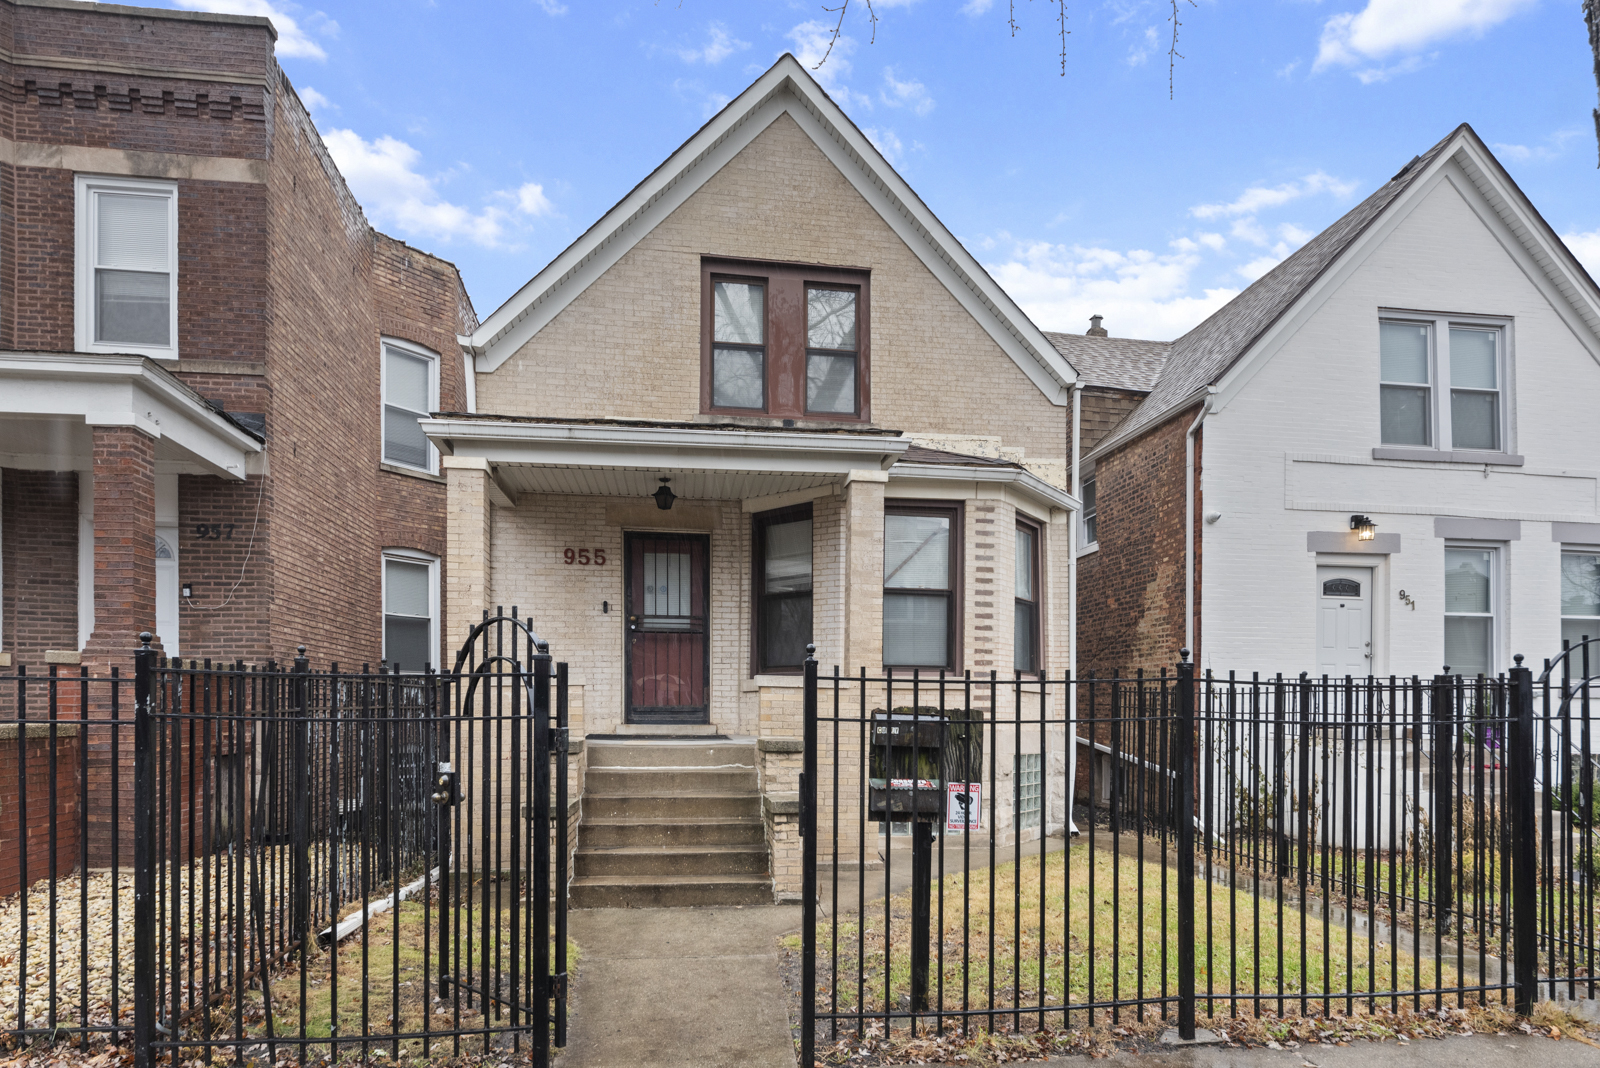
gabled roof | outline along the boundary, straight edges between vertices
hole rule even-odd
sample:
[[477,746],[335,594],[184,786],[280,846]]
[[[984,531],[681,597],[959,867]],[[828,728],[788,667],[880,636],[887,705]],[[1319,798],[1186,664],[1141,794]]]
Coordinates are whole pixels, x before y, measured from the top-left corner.
[[781,115],[789,114],[874,209],[1046,396],[1058,404],[1068,404],[1076,372],[1007,294],[960,243],[794,57],[787,53],[684,144],[460,343],[477,357],[477,370],[491,373]]
[[1171,342],[1048,332],[1044,333],[1055,347],[1076,368],[1084,384],[1147,393],[1154,387],[1167,360]]
[[1600,337],[1600,290],[1469,125],[1464,123],[1405,167],[1383,186],[1188,333],[1171,343],[1168,359],[1150,395],[1093,449],[1095,455],[1113,449],[1195,404],[1208,388],[1218,384],[1356,247],[1386,213],[1450,162],[1456,162],[1520,241],[1537,266],[1542,269],[1592,336]]

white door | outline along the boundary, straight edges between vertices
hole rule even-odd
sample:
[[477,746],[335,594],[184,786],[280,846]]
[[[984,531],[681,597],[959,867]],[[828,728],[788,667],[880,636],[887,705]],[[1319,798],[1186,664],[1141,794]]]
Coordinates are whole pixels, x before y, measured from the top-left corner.
[[1317,567],[1318,643],[1318,674],[1366,676],[1372,672],[1371,589],[1373,572],[1371,568]]
[[161,640],[164,653],[169,656],[180,655],[179,636],[179,580],[177,554],[178,534],[176,528],[158,528],[155,545],[156,597],[156,619],[157,635]]

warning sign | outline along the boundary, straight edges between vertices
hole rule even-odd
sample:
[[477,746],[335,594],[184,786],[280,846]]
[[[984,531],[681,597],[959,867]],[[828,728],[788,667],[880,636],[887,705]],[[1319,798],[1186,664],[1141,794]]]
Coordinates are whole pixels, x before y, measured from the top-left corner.
[[952,782],[947,784],[947,808],[946,831],[982,830],[982,782],[968,783]]

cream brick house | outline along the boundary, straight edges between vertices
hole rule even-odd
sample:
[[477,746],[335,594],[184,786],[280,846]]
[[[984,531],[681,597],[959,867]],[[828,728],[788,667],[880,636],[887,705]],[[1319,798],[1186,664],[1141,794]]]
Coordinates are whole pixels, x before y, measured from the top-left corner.
[[[1073,368],[792,57],[784,56],[462,342],[475,362],[475,410],[423,421],[448,481],[447,614],[457,632],[493,605],[519,605],[570,668],[575,716],[590,740],[577,902],[760,899],[775,872],[780,892],[797,879],[785,852],[800,733],[800,666],[810,643],[825,671],[1065,672],[1073,666]],[[749,805],[678,805],[658,796],[652,832],[629,831],[630,795],[683,791],[704,780],[706,797],[749,788]],[[703,880],[695,895],[665,889],[670,868]],[[659,773],[699,763],[715,769]]]

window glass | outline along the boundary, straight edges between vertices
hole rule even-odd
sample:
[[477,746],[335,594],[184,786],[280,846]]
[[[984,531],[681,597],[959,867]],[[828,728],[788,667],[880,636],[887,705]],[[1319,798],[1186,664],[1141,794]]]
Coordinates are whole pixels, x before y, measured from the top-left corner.
[[1429,327],[1425,325],[1380,321],[1380,357],[1382,385],[1380,391],[1381,440],[1385,444],[1425,446],[1431,443],[1431,401],[1429,355]]
[[1445,659],[1452,673],[1464,675],[1491,674],[1493,670],[1494,610],[1494,551],[1489,549],[1465,548],[1447,548],[1445,579]]
[[[1562,638],[1575,646],[1586,637],[1600,637],[1600,554],[1567,552],[1562,557],[1561,594]],[[1591,653],[1591,663],[1598,654]]]
[[1097,531],[1096,480],[1093,476],[1082,480],[1082,504],[1083,540],[1086,545],[1097,543]]
[[757,517],[759,548],[761,553],[760,660],[762,669],[794,668],[804,664],[806,646],[812,641],[812,520],[808,517],[764,521]]
[[807,292],[808,316],[808,347],[852,351],[856,349],[856,293],[852,291],[810,287]]
[[1456,388],[1497,389],[1496,331],[1476,329],[1450,328],[1451,385]]
[[1499,448],[1499,410],[1498,393],[1452,390],[1451,401],[1452,440],[1454,448],[1494,450]]
[[1018,808],[1018,825],[1020,829],[1037,827],[1040,822],[1042,807],[1042,754],[1017,754],[1017,771],[1015,792]]
[[417,421],[430,413],[433,364],[429,359],[386,345],[384,350],[385,366],[385,393],[383,454],[385,461],[425,469],[430,468],[432,456],[428,439]]
[[760,409],[764,407],[764,354],[760,349],[717,348],[713,352],[713,402],[716,406]]
[[1380,327],[1381,361],[1381,377],[1384,382],[1424,384],[1429,384],[1429,365],[1428,327],[1424,325],[1392,322],[1381,322]]
[[385,602],[385,659],[407,671],[419,671],[434,660],[431,648],[431,568],[425,563],[385,559],[384,564]]
[[1039,650],[1039,616],[1037,590],[1037,534],[1032,528],[1019,526],[1015,530],[1014,601],[1014,670],[1031,673],[1038,670]]
[[809,352],[807,359],[807,411],[854,414],[856,410],[856,360],[854,356],[836,356]]
[[756,345],[764,344],[764,287],[758,284],[727,282],[715,282],[713,289],[714,315],[714,341],[730,343]]
[[1453,448],[1498,449],[1500,420],[1498,384],[1497,331],[1454,327],[1450,329],[1451,417]]
[[103,343],[121,343],[133,345],[167,346],[171,344],[171,297],[169,275],[99,269],[95,273],[95,341]]
[[171,346],[170,197],[103,192],[95,194],[94,341],[102,343],[160,346]]
[[910,667],[949,667],[952,601],[951,588],[951,517],[947,515],[913,515],[889,513],[885,519],[884,659],[887,665]]
[[1033,601],[1035,581],[1034,572],[1035,534],[1030,528],[1018,527],[1015,533],[1015,597]]

